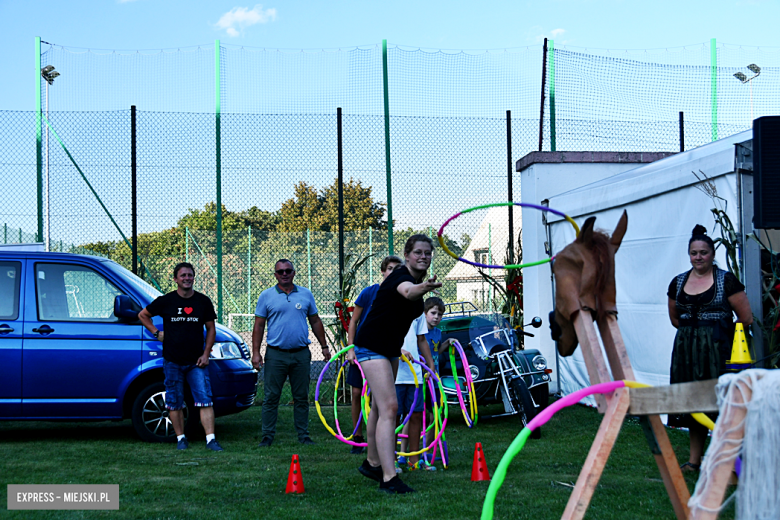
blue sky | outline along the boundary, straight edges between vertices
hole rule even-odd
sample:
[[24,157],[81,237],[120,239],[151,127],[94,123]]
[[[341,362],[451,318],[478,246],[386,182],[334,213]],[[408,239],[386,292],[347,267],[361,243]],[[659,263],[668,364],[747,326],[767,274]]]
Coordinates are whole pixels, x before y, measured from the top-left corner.
[[[669,122],[666,133],[609,130],[606,142],[592,139],[592,131],[558,129],[558,149],[676,149],[677,110],[686,110],[686,121],[704,126],[704,140],[685,139],[693,147],[709,139],[709,39],[731,45],[718,53],[725,66],[718,84],[721,122],[749,122],[749,90],[730,76],[751,62],[766,68],[756,87],[756,116],[778,112],[777,79],[780,57],[775,25],[780,16],[780,0],[638,1],[606,0],[466,1],[320,2],[289,0],[261,4],[216,0],[38,0],[34,3],[0,0],[2,60],[0,110],[34,111],[35,37],[69,48],[52,61],[63,74],[52,87],[51,110],[124,111],[131,103],[148,112],[209,112],[214,108],[213,45],[220,38],[232,76],[223,85],[225,113],[293,114],[277,123],[295,129],[264,135],[260,128],[229,138],[224,157],[223,203],[234,212],[255,204],[271,212],[292,195],[292,186],[301,176],[293,170],[280,177],[278,165],[295,157],[317,167],[306,179],[320,188],[334,182],[333,134],[320,142],[295,127],[314,129],[332,126],[332,120],[298,121],[306,113],[315,119],[341,105],[347,114],[382,114],[381,90],[359,87],[382,85],[378,45],[386,38],[391,48],[391,115],[400,117],[393,128],[394,216],[399,227],[437,225],[456,210],[505,197],[504,114],[510,108],[518,126],[513,151],[517,159],[535,147],[541,75],[541,45],[544,37],[555,38],[555,48],[598,53],[596,49],[633,49],[641,51],[607,53],[614,57],[662,63],[660,69],[602,69],[595,59],[583,71],[599,81],[598,90],[580,89],[580,68],[566,66],[562,55],[558,70],[558,117]],[[121,135],[96,128],[94,135],[78,129],[115,116],[104,114],[51,117],[112,210],[122,215],[127,189],[116,186],[109,165],[101,170],[107,151],[125,150],[111,140]],[[345,130],[364,145],[347,146],[346,170],[375,188],[374,196],[384,201],[383,121],[368,118],[361,127],[347,119]],[[209,137],[211,119],[202,114],[181,116],[180,142],[147,134],[146,139],[166,149],[148,146],[149,158],[178,159],[176,154],[197,150],[208,156],[209,147],[190,141]],[[140,232],[169,228],[187,209],[213,201],[209,169],[196,196],[159,209],[156,199],[144,200]],[[55,191],[53,209],[65,214],[53,228],[68,239],[82,217],[104,218],[89,193],[69,188]],[[27,174],[25,187],[5,203],[10,225],[32,230],[36,222],[34,178]],[[81,181],[54,143],[52,179],[81,187]],[[424,182],[435,186],[424,222],[415,204],[416,172],[425,172]],[[405,52],[413,48],[455,50],[514,49],[511,60],[501,51],[475,59],[463,54]],[[352,49],[341,53],[271,53],[240,50],[240,46],[256,49]],[[5,140],[6,152],[29,163],[30,148],[16,145],[16,133]],[[461,177],[478,173],[484,180],[479,191],[463,187]],[[251,172],[247,156],[235,151],[260,150],[259,142],[274,143],[262,154],[254,153]],[[136,63],[133,50],[186,49],[182,52],[142,53]],[[275,176],[277,189],[269,190],[257,172]],[[441,124],[428,116],[472,119]],[[148,178],[171,174],[165,169],[145,172]],[[124,51],[121,60],[104,54],[109,49]],[[190,157],[208,170],[211,158]],[[672,142],[637,142],[635,135]],[[697,70],[666,67],[679,61]],[[284,59],[263,61],[265,55],[285,54]],[[277,64],[277,69],[257,67],[259,63]],[[363,110],[356,100],[364,100],[371,110]],[[108,229],[94,224],[92,234]],[[98,51],[85,56],[78,48]],[[224,118],[223,140],[230,125]],[[355,78],[357,86],[339,81]],[[566,87],[576,95],[565,97]]]
[[262,4],[217,0],[180,1],[176,0],[39,0],[32,2],[0,0],[0,19],[4,21],[0,37],[4,51],[0,71],[3,78],[1,110],[34,110],[33,80],[34,36],[64,46],[97,49],[166,49],[212,43],[218,37],[223,43],[277,49],[328,49],[374,44],[384,39],[393,44],[434,49],[499,49],[538,45],[545,36],[554,38],[557,46],[564,45],[582,48],[651,49],[700,44],[715,36],[719,42],[749,46],[778,46],[776,23],[780,16],[780,3],[776,0],[721,0],[699,1],[659,0],[652,2],[613,0],[484,1],[479,2],[400,0],[384,2],[272,0]]

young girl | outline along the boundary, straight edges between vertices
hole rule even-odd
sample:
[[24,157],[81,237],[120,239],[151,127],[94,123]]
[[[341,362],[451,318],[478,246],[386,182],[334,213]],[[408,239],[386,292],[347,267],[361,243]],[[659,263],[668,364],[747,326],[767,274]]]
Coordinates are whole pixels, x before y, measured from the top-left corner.
[[395,425],[398,406],[395,388],[395,378],[405,336],[413,321],[423,314],[423,295],[440,287],[435,276],[423,281],[432,260],[433,246],[431,239],[419,233],[410,237],[404,247],[404,264],[396,268],[385,280],[380,287],[370,313],[362,325],[355,340],[355,352],[370,386],[372,398],[372,408],[367,421],[367,437],[368,449],[367,458],[359,469],[362,474],[379,482],[379,490],[396,495],[415,491],[402,482],[395,472]]

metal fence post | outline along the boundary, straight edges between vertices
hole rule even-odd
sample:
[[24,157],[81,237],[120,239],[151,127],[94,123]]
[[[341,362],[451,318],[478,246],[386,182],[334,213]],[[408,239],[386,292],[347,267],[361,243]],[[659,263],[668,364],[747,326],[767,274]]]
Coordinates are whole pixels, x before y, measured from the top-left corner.
[[546,69],[547,63],[548,43],[548,39],[544,38],[543,54],[541,92],[541,104],[540,108],[539,131],[539,136],[538,151],[542,151],[543,143],[543,131],[544,109],[545,90],[546,82]]
[[215,40],[215,92],[216,104],[215,108],[216,164],[216,214],[217,268],[217,313],[219,322],[223,323],[223,288],[222,284],[223,270],[222,227],[221,173],[221,85],[220,40]]
[[[512,176],[513,172],[512,155],[512,141],[511,118],[511,110],[506,110],[507,138],[507,146],[508,198],[508,202],[513,203],[513,181]],[[508,205],[508,223],[509,239],[508,243],[509,251],[509,263],[513,264],[514,243],[513,214],[513,205]]]
[[248,236],[247,259],[247,291],[248,313],[252,313],[251,286],[251,256],[252,234],[251,226],[248,226]]
[[131,254],[132,258],[132,272],[137,275],[138,271],[138,257],[137,222],[137,186],[136,137],[136,106],[132,104],[130,108],[131,136],[131,209],[132,231],[132,250]]
[[373,253],[372,232],[372,228],[369,227],[369,256],[370,254],[369,261],[369,285],[373,285]]
[[383,66],[384,113],[385,119],[385,136],[386,182],[387,197],[388,219],[388,241],[389,255],[394,255],[393,232],[392,201],[392,192],[390,138],[390,122],[388,80],[387,40],[383,40],[382,46]]
[[550,105],[550,129],[551,151],[557,151],[556,138],[556,118],[555,95],[555,63],[554,40],[549,40],[550,72],[550,85],[549,89]]
[[[430,276],[434,276],[434,257],[431,258],[430,271]],[[433,236],[432,227],[433,226],[429,226],[428,231],[428,236],[431,240]]]
[[[492,249],[492,223],[489,223],[489,241],[488,262],[491,266],[493,264]],[[488,300],[489,310],[493,310],[493,287],[491,283],[488,288]],[[492,268],[489,270],[491,277],[493,272]]]
[[339,293],[343,298],[343,287],[344,255],[344,219],[343,196],[343,165],[342,110],[339,106],[337,109],[337,163],[338,175],[337,179],[338,197],[338,226],[339,282]]
[[37,226],[37,235],[39,239],[43,237],[44,230],[43,203],[43,160],[42,137],[42,117],[41,94],[41,37],[35,37],[35,50],[36,110],[36,161],[37,183],[37,215],[38,219]]
[[311,254],[310,232],[310,228],[307,228],[307,257],[308,279],[308,288],[312,291],[312,277]]
[[717,90],[717,52],[716,39],[712,37],[710,44],[711,86],[711,113],[712,135],[712,141],[718,140]]

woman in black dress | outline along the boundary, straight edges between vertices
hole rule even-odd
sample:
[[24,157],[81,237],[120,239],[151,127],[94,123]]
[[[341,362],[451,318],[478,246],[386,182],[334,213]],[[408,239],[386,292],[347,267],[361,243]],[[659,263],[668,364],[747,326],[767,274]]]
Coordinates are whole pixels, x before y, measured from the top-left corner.
[[367,458],[358,469],[364,476],[380,482],[379,490],[397,495],[415,491],[402,482],[395,473],[396,417],[398,408],[395,385],[395,378],[404,339],[413,321],[424,313],[423,295],[442,286],[434,276],[426,281],[425,276],[432,260],[433,246],[431,239],[424,235],[419,234],[409,237],[404,248],[404,264],[397,267],[381,284],[370,312],[355,337],[355,353],[366,377],[371,390],[372,406],[367,422]]
[[[668,290],[668,307],[671,323],[677,329],[672,356],[670,383],[677,383],[713,379],[724,373],[726,360],[730,357],[734,332],[733,313],[737,314],[737,320],[747,328],[753,320],[744,285],[731,273],[723,270],[714,265],[715,248],[712,239],[706,235],[706,229],[698,224],[693,230],[688,249],[692,269],[677,276],[671,281]],[[680,467],[685,471],[697,471],[700,466],[708,430],[689,416],[670,416],[669,425],[688,427],[690,434],[690,459]]]

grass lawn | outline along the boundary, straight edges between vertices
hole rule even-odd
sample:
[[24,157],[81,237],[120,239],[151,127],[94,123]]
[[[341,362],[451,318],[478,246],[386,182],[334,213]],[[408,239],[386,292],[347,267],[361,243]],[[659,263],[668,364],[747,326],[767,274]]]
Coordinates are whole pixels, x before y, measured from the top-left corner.
[[[276,440],[271,448],[259,449],[260,406],[249,411],[217,420],[217,435],[225,450],[222,454],[206,451],[204,438],[191,439],[190,449],[179,453],[173,445],[147,444],[137,440],[129,423],[99,423],[0,422],[0,480],[3,504],[7,504],[7,484],[120,484],[120,511],[4,511],[0,518],[52,518],[233,519],[245,518],[316,519],[442,519],[479,518],[488,482],[470,482],[474,443],[482,442],[491,475],[521,426],[515,417],[480,422],[476,429],[468,429],[451,408],[451,422],[447,430],[451,463],[447,471],[410,473],[402,478],[419,492],[408,496],[390,496],[377,492],[377,485],[355,471],[363,457],[350,455],[348,446],[329,436],[312,407],[310,416],[311,432],[317,446],[298,445],[292,422],[292,407],[281,407]],[[544,427],[541,440],[530,440],[511,466],[497,501],[495,519],[559,519],[602,418],[594,409],[577,406],[562,410]],[[585,518],[630,520],[675,518],[638,421],[627,419]],[[306,492],[302,495],[284,494],[292,454],[299,454]],[[688,437],[685,432],[668,431],[679,458],[686,461]],[[341,407],[340,418],[349,423],[349,408]],[[732,505],[720,517],[734,518]],[[332,420],[332,408],[323,408],[324,415]],[[686,477],[692,491],[696,477]]]

